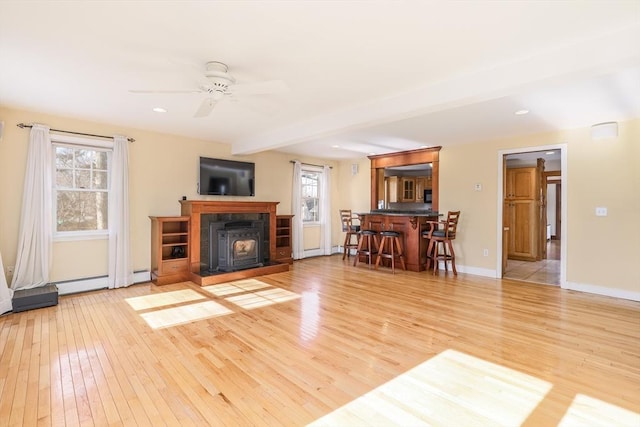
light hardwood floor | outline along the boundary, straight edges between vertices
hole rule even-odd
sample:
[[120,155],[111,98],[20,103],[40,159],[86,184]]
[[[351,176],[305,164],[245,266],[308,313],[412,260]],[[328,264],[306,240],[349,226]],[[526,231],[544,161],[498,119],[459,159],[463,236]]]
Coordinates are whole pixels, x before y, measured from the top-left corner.
[[558,425],[640,425],[640,303],[564,290],[558,288],[461,274],[457,276],[369,269],[364,263],[354,268],[339,255],[295,262],[291,271],[203,289],[188,282],[160,287],[148,284],[60,297],[59,306],[0,316],[0,426],[69,425],[232,425],[442,425],[446,426],[499,425],[553,426]]

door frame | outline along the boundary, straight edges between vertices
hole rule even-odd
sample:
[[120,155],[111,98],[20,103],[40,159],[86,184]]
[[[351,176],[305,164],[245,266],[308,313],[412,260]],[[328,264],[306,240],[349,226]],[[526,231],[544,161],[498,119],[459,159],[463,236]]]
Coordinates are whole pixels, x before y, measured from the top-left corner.
[[[496,234],[497,238],[496,251],[496,278],[502,278],[503,274],[502,266],[503,244],[503,217],[505,166],[504,157],[505,155],[539,151],[560,150],[561,158],[561,200],[567,201],[567,179],[568,175],[567,164],[567,156],[568,144],[564,143],[547,145],[499,150],[498,155],[497,215],[496,224]],[[560,288],[566,288],[567,245],[568,238],[567,229],[567,202],[561,204],[561,220],[560,275]]]
[[561,240],[562,237],[561,232],[561,210],[563,203],[561,199],[561,193],[562,187],[560,179],[556,179],[556,177],[561,177],[561,171],[553,171],[549,172],[544,172],[544,185],[548,188],[549,185],[554,185],[556,188],[556,202],[554,206],[555,210],[555,218],[556,218],[554,226],[556,232],[555,236],[557,240]]

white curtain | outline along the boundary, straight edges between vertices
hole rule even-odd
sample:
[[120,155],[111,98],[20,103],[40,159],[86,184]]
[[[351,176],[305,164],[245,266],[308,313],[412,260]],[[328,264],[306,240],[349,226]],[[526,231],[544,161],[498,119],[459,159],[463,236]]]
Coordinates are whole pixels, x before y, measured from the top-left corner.
[[320,188],[321,188],[320,201],[320,221],[322,225],[321,238],[320,247],[323,255],[331,255],[332,246],[331,207],[330,198],[331,191],[330,193],[331,186],[330,167],[325,165],[323,168],[322,178]]
[[31,130],[27,159],[18,242],[15,270],[11,286],[14,290],[34,288],[48,284],[51,266],[52,246],[52,200],[51,196],[52,182],[52,150],[48,126],[34,124]]
[[128,171],[129,159],[127,138],[122,136],[115,136],[112,156],[111,169],[108,218],[109,224],[109,251],[108,288],[114,288],[125,287],[133,283],[133,271],[131,255],[129,201],[129,186]]
[[294,166],[292,192],[292,212],[294,216],[292,220],[293,231],[292,229],[293,240],[292,245],[293,259],[304,259],[303,227],[302,208],[301,181],[301,172],[302,166],[299,161],[295,161]]
[[13,290],[9,288],[4,273],[4,268],[1,253],[0,255],[0,315],[7,312],[12,310],[12,302]]

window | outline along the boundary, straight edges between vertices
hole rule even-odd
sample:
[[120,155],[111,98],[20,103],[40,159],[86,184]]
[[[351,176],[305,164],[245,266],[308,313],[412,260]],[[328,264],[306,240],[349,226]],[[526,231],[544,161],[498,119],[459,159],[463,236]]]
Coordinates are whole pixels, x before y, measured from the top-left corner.
[[109,151],[100,148],[54,144],[54,179],[55,193],[54,198],[55,232],[58,236],[71,235],[106,234],[108,229]]
[[302,211],[302,217],[303,223],[319,223],[319,204],[320,200],[319,198],[320,192],[319,185],[322,173],[323,172],[312,171],[303,169],[301,172],[301,189]]

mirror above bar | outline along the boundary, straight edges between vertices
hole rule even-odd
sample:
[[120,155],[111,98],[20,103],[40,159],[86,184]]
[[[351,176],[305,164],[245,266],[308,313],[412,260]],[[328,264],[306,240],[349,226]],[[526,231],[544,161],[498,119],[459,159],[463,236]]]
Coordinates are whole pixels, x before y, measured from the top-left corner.
[[[387,210],[418,211],[429,210],[438,211],[439,191],[439,153],[441,146],[380,155],[367,156],[371,161],[371,210],[377,210],[382,209]],[[432,199],[430,204],[428,198]]]

